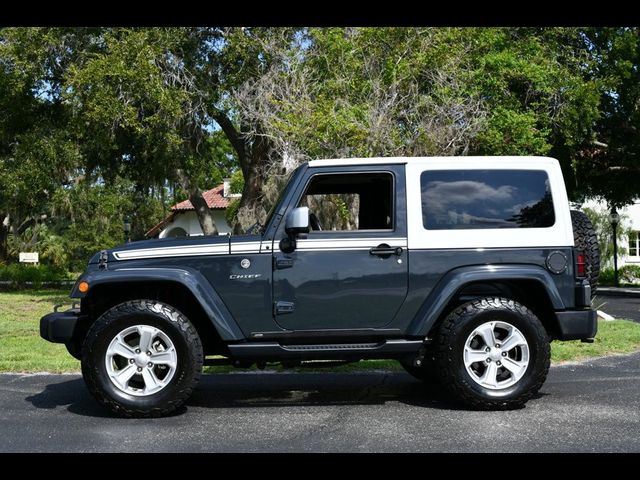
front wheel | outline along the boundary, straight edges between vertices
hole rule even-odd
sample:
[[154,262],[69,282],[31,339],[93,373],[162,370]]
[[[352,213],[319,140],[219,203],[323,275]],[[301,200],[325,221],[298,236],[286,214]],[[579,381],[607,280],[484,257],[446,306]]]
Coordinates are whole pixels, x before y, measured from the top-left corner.
[[92,325],[83,344],[82,373],[89,390],[98,401],[117,414],[129,417],[159,417],[173,412],[185,402],[197,384],[201,373],[203,358],[201,341],[194,327],[184,315],[173,307],[154,300],[136,300],[117,305],[105,313]]
[[534,314],[524,306],[514,301],[502,298],[485,298],[467,303],[454,310],[441,325],[436,341],[436,356],[440,378],[455,397],[473,408],[488,410],[510,409],[521,407],[540,389],[546,378],[550,363],[550,344],[545,328]]

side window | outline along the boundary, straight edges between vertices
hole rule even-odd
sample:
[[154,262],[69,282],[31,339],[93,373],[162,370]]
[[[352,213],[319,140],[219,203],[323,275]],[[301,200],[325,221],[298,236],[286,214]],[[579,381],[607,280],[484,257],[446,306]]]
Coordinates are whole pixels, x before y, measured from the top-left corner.
[[298,206],[308,206],[310,213],[310,226],[312,231],[351,231],[374,230],[388,230],[393,229],[393,176],[389,173],[355,173],[353,174],[321,174],[313,177],[302,197]]
[[555,218],[552,198],[547,172],[532,170],[434,170],[422,172],[421,177],[422,213],[424,229],[433,230],[470,229],[537,228],[554,226]]

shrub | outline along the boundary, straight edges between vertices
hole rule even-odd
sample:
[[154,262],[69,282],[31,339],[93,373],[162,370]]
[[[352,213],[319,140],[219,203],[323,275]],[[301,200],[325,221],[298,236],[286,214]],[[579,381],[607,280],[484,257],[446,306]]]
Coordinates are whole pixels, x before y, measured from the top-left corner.
[[25,229],[22,233],[18,234],[13,233],[9,234],[7,243],[9,258],[17,262],[20,252],[37,252],[40,256],[40,261],[44,265],[50,265],[57,268],[63,268],[67,264],[68,256],[68,252],[64,244],[63,238],[53,233],[49,227],[43,223],[38,223]]
[[27,282],[33,282],[34,286],[39,287],[44,282],[52,282],[65,280],[69,280],[73,277],[63,269],[47,265],[40,265],[10,264],[8,265],[0,265],[0,281],[9,281],[18,286],[24,285]]
[[614,284],[614,269],[612,268],[606,268],[601,270],[599,275],[598,282],[600,285],[607,286],[613,286]]
[[[640,265],[624,265],[618,269],[618,281],[621,286],[628,285],[640,285]],[[598,282],[599,284],[607,286],[614,286],[614,268],[606,268],[601,270]]]
[[640,265],[635,265],[627,264],[619,269],[619,280],[621,283],[636,284],[640,284]]

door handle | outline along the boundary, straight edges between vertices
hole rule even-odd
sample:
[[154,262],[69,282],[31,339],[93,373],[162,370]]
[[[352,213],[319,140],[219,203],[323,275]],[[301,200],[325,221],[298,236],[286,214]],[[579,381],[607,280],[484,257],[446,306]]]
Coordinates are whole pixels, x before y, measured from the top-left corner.
[[292,313],[295,311],[295,304],[292,302],[278,301],[274,303],[274,314],[277,315]]
[[400,256],[403,251],[402,247],[391,247],[387,244],[384,243],[370,249],[369,252],[371,255],[375,255],[383,257],[388,257],[394,254]]
[[274,269],[278,270],[283,269],[292,268],[294,263],[293,259],[289,258],[278,258],[274,257]]

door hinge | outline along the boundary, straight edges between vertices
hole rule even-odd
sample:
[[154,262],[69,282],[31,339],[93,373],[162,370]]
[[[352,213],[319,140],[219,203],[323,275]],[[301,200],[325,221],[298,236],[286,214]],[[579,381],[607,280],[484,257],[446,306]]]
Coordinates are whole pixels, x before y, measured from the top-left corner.
[[293,313],[295,309],[295,304],[292,302],[279,301],[274,303],[274,315],[279,315],[284,314]]

